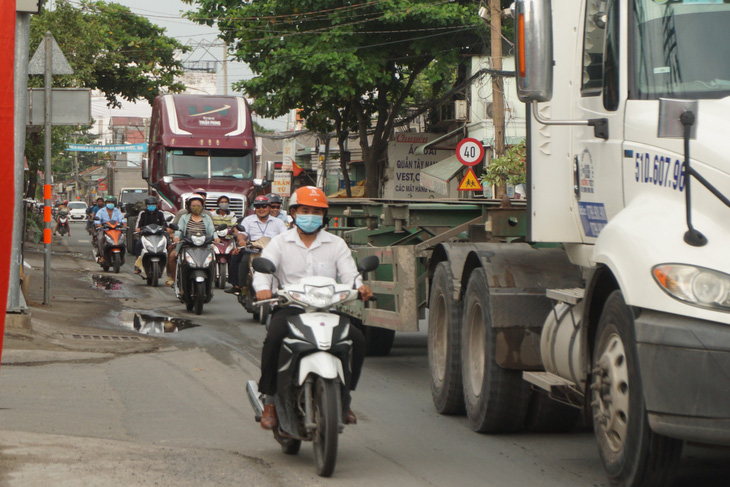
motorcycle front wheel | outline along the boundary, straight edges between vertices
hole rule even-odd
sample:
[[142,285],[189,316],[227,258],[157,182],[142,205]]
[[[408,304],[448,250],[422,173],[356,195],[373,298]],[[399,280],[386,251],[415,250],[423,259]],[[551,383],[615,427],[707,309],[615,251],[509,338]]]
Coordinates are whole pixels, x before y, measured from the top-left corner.
[[334,381],[321,378],[316,379],[313,399],[315,428],[313,445],[317,474],[323,477],[330,477],[334,471],[337,455],[339,427],[338,418],[340,414],[337,405],[337,389]]
[[148,281],[148,285],[150,285],[153,287],[157,287],[160,273],[159,268],[159,262],[152,262],[150,268],[149,274],[147,277]]
[[114,273],[118,273],[120,272],[121,262],[121,257],[120,253],[115,252],[114,254],[113,252],[113,260],[112,264],[113,264]]
[[206,287],[205,282],[197,282],[196,280],[194,288],[194,311],[196,315],[200,315],[203,310],[203,306],[205,302],[206,294]]
[[223,263],[218,263],[217,281],[216,286],[220,289],[224,289],[226,285],[227,277],[227,264]]

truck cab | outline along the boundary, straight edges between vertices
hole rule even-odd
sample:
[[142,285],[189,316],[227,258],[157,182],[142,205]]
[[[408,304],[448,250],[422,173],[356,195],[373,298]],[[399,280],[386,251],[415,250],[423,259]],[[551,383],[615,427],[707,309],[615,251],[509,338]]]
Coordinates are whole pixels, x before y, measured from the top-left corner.
[[205,188],[208,193],[206,205],[209,209],[214,207],[218,196],[225,195],[230,198],[231,211],[243,216],[256,189],[254,184],[255,142],[250,111],[244,98],[231,96],[175,95],[160,95],[155,100],[152,111],[148,158],[143,167],[143,176],[148,182],[152,191],[161,201],[160,209],[173,213],[183,208],[187,197],[198,187]]

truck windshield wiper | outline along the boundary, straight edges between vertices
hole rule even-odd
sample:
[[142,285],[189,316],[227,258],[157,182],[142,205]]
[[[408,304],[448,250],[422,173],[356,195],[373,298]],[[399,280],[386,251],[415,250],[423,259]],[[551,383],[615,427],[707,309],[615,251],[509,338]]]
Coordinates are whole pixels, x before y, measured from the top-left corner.
[[191,178],[194,177],[189,174],[185,173],[172,173],[170,174],[166,174],[166,176],[170,176],[185,177]]

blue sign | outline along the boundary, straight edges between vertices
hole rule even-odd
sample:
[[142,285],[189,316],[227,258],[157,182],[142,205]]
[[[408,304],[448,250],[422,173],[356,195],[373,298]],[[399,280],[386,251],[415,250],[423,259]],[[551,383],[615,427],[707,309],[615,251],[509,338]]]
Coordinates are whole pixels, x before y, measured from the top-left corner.
[[137,144],[115,144],[111,145],[77,144],[68,144],[65,150],[67,151],[88,152],[141,152],[146,153],[148,144],[146,143],[141,143]]
[[604,204],[602,203],[597,203],[579,202],[579,212],[582,225],[586,236],[596,238],[608,222]]

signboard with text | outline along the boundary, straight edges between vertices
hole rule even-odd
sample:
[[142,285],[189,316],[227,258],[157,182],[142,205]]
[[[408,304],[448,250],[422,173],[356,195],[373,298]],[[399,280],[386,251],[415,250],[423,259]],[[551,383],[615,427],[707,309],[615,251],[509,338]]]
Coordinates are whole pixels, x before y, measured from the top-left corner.
[[383,189],[383,197],[397,199],[418,199],[439,198],[443,196],[430,190],[421,185],[421,171],[426,168],[452,155],[452,151],[436,149],[430,147],[423,149],[423,154],[419,154],[417,149],[438,137],[438,134],[407,132],[397,133],[395,139],[389,143],[388,154],[388,166],[386,170],[387,180]]
[[274,174],[274,179],[271,184],[271,192],[279,195],[283,197],[288,197],[291,193],[291,173],[287,171],[276,171]]

